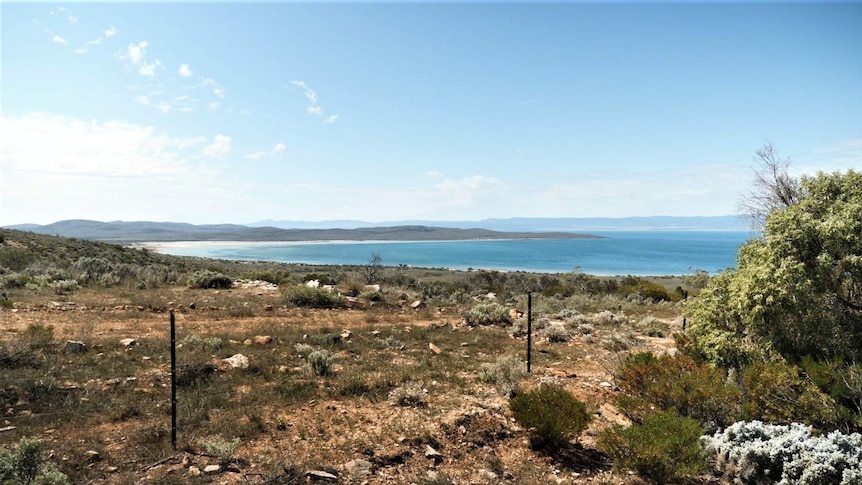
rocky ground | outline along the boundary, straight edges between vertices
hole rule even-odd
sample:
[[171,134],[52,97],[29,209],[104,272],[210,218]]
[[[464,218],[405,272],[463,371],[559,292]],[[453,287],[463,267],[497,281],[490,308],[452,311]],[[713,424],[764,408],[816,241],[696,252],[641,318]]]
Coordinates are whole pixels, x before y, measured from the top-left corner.
[[[480,368],[507,354],[525,355],[526,337],[512,337],[508,326],[468,327],[461,319],[462,308],[436,308],[407,301],[356,309],[310,310],[287,307],[275,287],[247,282],[229,290],[195,290],[179,287],[143,292],[82,289],[62,297],[41,292],[15,302],[14,308],[1,310],[0,342],[20,341],[33,324],[54,328],[49,367],[38,368],[64,396],[62,404],[47,406],[24,391],[24,379],[35,379],[33,371],[21,378],[5,372],[1,444],[10,445],[23,436],[40,436],[46,443],[50,458],[76,482],[99,483],[557,483],[639,483],[639,479],[626,472],[611,472],[608,460],[594,448],[596,432],[607,425],[628,422],[614,407],[613,367],[627,351],[673,352],[671,333],[681,325],[676,305],[643,307],[639,314],[604,323],[596,314],[585,312],[580,321],[593,323],[590,333],[575,332],[571,322],[556,322],[573,330],[568,342],[552,342],[539,331],[534,340],[532,373],[520,382],[523,389],[549,381],[560,383],[588,406],[595,419],[572,447],[552,453],[531,450],[528,432],[513,421],[506,396],[493,384],[480,380]],[[169,310],[175,310],[181,364],[213,367],[210,374],[179,391],[178,452],[170,448]],[[332,376],[310,376],[297,343],[332,351]],[[646,336],[636,323],[651,314],[665,330],[663,338]],[[193,348],[189,336],[219,338],[221,344]],[[88,350],[79,354],[62,352],[66,340],[83,342]],[[397,388],[418,394],[404,406],[391,396]],[[225,359],[241,353],[248,359],[249,368],[234,368]],[[555,316],[546,314],[540,326],[554,325]],[[327,342],[318,336],[335,334],[342,338]]]

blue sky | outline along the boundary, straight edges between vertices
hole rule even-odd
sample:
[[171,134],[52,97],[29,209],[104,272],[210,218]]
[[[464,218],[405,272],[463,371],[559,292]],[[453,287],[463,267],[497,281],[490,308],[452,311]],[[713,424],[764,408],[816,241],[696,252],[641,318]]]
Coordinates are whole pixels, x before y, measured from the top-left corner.
[[303,220],[472,220],[496,217],[605,217],[732,214],[752,181],[753,153],[769,139],[792,163],[797,174],[862,168],[862,2],[842,3],[172,3],[3,3],[0,7],[0,109],[0,224],[47,223],[67,219],[182,221],[196,223],[248,223],[266,219]]

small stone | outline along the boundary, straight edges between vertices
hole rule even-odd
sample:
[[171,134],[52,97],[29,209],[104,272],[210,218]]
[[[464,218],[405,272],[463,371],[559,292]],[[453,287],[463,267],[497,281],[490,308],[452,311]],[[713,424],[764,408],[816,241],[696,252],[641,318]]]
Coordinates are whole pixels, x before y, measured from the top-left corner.
[[16,429],[16,426],[8,426],[0,428],[0,432],[5,432],[12,431]]
[[427,479],[431,482],[438,482],[439,478],[439,474],[436,471],[432,470],[428,470],[426,474]]
[[426,305],[425,303],[419,300],[417,300],[412,303],[411,303],[410,307],[415,310],[417,310],[425,307]]
[[429,445],[426,445],[425,450],[425,457],[432,459],[436,462],[442,461],[442,456],[439,452]]
[[345,329],[340,333],[341,338],[345,340],[351,338],[352,334],[353,333],[349,330]]
[[371,334],[376,336],[380,334],[381,332],[378,330],[374,330],[370,332]]
[[204,468],[203,472],[206,474],[217,474],[221,472],[221,466],[217,464],[212,464],[214,465],[208,465]]
[[354,459],[344,464],[344,469],[352,480],[357,480],[363,478],[369,474],[373,463],[360,459]]
[[196,304],[195,302],[191,302],[190,304],[189,302],[188,308],[192,310],[196,309]]
[[188,471],[189,475],[193,477],[197,477],[201,475],[202,474],[201,470],[197,467],[193,465],[189,467]]
[[189,466],[191,464],[191,460],[189,456],[188,455],[184,455],[181,462],[182,467],[185,468]]
[[236,354],[228,358],[223,359],[223,361],[229,364],[233,368],[240,368],[244,369],[249,367],[249,358],[242,354]]
[[497,474],[489,470],[485,469],[479,469],[479,475],[482,479],[495,482],[499,479],[498,478]]
[[259,335],[254,337],[254,342],[259,345],[266,345],[272,343],[273,339],[273,337],[268,335]]
[[129,348],[133,347],[137,344],[137,340],[134,338],[125,338],[119,341],[119,343],[124,347]]
[[612,384],[606,381],[602,381],[599,385],[602,387],[607,388],[612,388],[613,386]]
[[87,346],[85,343],[78,341],[67,341],[64,347],[64,354],[77,353],[82,353],[87,351]]
[[105,470],[109,473],[114,473],[118,471],[118,467],[114,466],[107,466]]
[[331,481],[337,481],[337,476],[333,474],[329,473],[325,471],[316,470],[306,471],[306,476],[312,480]]
[[433,343],[429,343],[429,349],[436,355],[440,355],[442,352],[442,350],[434,344]]
[[88,461],[93,462],[97,461],[101,458],[100,453],[94,450],[89,450],[85,452],[85,456],[86,456]]
[[266,305],[264,308],[265,311],[273,311],[273,305]]

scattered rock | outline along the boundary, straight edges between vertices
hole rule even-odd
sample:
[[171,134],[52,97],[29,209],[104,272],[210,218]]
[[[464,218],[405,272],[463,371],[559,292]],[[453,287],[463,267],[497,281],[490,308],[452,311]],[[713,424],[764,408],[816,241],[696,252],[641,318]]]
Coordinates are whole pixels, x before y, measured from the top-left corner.
[[517,320],[523,317],[524,313],[516,309],[510,309],[509,314],[511,319],[513,320]]
[[131,348],[137,345],[137,340],[134,338],[125,338],[119,341],[120,345],[121,345],[126,348]]
[[484,480],[495,482],[498,480],[498,475],[495,473],[489,470],[485,469],[479,469],[478,473],[480,477]]
[[426,474],[427,479],[431,482],[435,483],[439,481],[439,474],[434,470],[428,470]]
[[417,300],[410,304],[411,308],[415,310],[421,309],[426,307],[425,303],[419,300]]
[[188,467],[191,463],[191,460],[189,456],[188,455],[184,455],[181,462],[181,466],[184,468]]
[[259,345],[266,345],[272,343],[273,339],[273,337],[268,335],[258,335],[253,338],[254,342],[255,343]]
[[273,305],[266,305],[264,308],[265,311],[273,311],[274,308]]
[[0,432],[5,432],[12,431],[16,429],[16,426],[8,426],[0,428]]
[[107,466],[105,470],[109,473],[114,473],[118,471],[118,467],[114,466]]
[[217,474],[221,472],[221,466],[217,464],[212,464],[214,465],[209,465],[204,468],[203,473],[210,475],[213,474]]
[[190,304],[189,302],[188,308],[192,310],[196,309],[196,304],[195,302],[191,302]]
[[344,464],[344,468],[351,480],[358,480],[363,478],[369,474],[373,463],[360,459],[354,459]]
[[344,340],[351,338],[352,334],[351,330],[345,329],[340,333],[341,338]]
[[88,351],[86,344],[82,342],[78,341],[67,341],[64,347],[64,354],[77,353],[82,353]]
[[429,343],[429,349],[436,355],[438,355],[442,353],[442,350],[434,344],[433,343]]
[[99,452],[94,450],[89,450],[85,452],[85,456],[87,457],[87,461],[92,462],[94,462],[100,460],[101,456]]
[[242,354],[236,354],[228,358],[223,359],[223,361],[230,365],[231,368],[239,368],[243,369],[248,368],[249,364],[248,357]]
[[610,383],[606,381],[602,381],[599,385],[602,387],[607,388],[611,388],[615,387]]
[[437,463],[441,462],[443,458],[441,454],[431,446],[426,444],[425,449],[425,457],[433,460]]
[[329,473],[325,471],[315,470],[310,470],[312,471],[307,471],[305,475],[311,480],[328,481],[337,481],[337,476],[333,474]]
[[201,470],[197,467],[193,465],[189,467],[188,471],[189,475],[193,477],[197,477],[201,475],[202,474]]

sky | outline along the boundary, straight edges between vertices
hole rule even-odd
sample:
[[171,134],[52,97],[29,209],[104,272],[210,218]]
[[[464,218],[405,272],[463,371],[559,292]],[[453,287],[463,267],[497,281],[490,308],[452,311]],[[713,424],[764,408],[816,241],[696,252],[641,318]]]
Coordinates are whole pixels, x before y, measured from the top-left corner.
[[791,162],[793,175],[862,168],[862,3],[686,3],[573,3],[449,2],[445,3],[275,2],[26,3],[0,2],[0,225],[79,219],[243,224],[266,220],[436,221],[518,217],[716,216],[737,213],[740,197],[752,187],[755,152],[769,141]]

